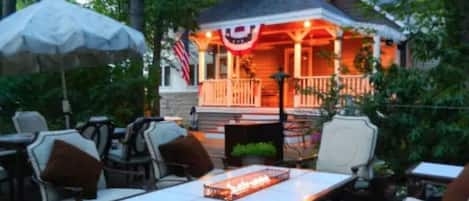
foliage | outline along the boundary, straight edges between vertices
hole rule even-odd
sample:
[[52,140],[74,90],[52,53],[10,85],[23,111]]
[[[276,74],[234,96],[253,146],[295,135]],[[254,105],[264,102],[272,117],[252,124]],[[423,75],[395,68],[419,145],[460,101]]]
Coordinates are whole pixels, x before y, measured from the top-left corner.
[[[182,29],[192,31],[198,28],[197,20],[199,12],[203,9],[214,4],[216,0],[160,0],[156,1],[144,1],[143,11],[144,25],[143,32],[153,53],[151,65],[149,68],[149,78],[146,86],[149,90],[146,98],[150,104],[151,110],[159,116],[159,106],[158,87],[160,84],[160,70],[161,62],[166,58],[162,58],[162,53],[171,49],[174,41],[168,36],[169,31],[178,31]],[[111,16],[124,22],[128,21],[129,14],[128,9],[128,1],[124,0],[93,0],[88,6],[101,13]]]
[[379,128],[380,134],[377,149],[378,156],[389,162],[390,166],[399,173],[403,174],[406,168],[420,161],[428,161],[457,164],[463,164],[469,161],[465,148],[469,142],[469,113],[467,109],[450,109],[468,105],[469,101],[468,93],[460,87],[447,83],[442,83],[435,78],[435,72],[440,71],[438,68],[428,72],[414,68],[410,69],[400,68],[395,66],[387,71],[380,71],[372,76],[372,81],[376,89],[375,93],[365,98],[362,104],[362,109]]
[[231,155],[236,157],[253,156],[268,157],[272,157],[276,155],[277,151],[275,147],[272,143],[265,143],[261,142],[259,143],[250,143],[245,145],[241,145],[239,144],[234,147],[232,152]]
[[[137,117],[142,115],[143,109],[142,94],[135,93],[145,80],[138,78],[134,78],[130,72],[127,63],[113,67],[101,67],[73,70],[66,73],[69,98],[72,108],[72,116],[74,121],[86,121],[90,116],[97,115],[106,115],[112,118],[118,126],[123,126]],[[63,116],[61,109],[62,94],[60,77],[60,73],[42,73],[40,74],[35,74],[11,77],[0,77],[0,114],[0,129],[1,133],[7,133],[14,132],[13,125],[10,120],[15,111],[37,110],[45,116],[51,129],[64,129]]]
[[394,171],[391,168],[386,162],[382,161],[382,162],[374,164],[373,165],[373,171],[376,176],[390,176],[394,175]]
[[404,68],[395,66],[387,70],[379,69],[378,73],[372,75],[372,82],[375,88],[375,93],[365,98],[361,105],[362,109],[379,128],[380,132],[377,149],[378,156],[387,161],[393,170],[397,170],[397,174],[403,174],[405,169],[420,161],[429,161],[464,165],[469,159],[466,148],[469,141],[469,93],[467,83],[469,60],[467,56],[469,46],[464,35],[468,33],[467,21],[469,17],[463,9],[469,6],[468,1],[450,0],[429,1],[425,0],[405,0],[382,5],[382,7],[406,24],[404,28],[409,34],[409,43],[413,51],[413,58],[425,61],[436,59],[440,61],[436,67],[429,70],[423,70],[416,68]]
[[[469,6],[469,1],[453,0],[400,0],[380,5],[404,24],[404,29],[408,34],[408,43],[412,50],[413,59],[424,61],[437,59],[439,63],[435,68],[428,70],[395,66],[385,70],[372,56],[371,46],[364,40],[364,45],[355,58],[354,63],[356,68],[365,73],[369,73],[375,92],[356,99],[362,112],[368,116],[379,129],[379,136],[377,150],[378,157],[388,162],[388,166],[402,176],[405,170],[413,164],[422,161],[429,161],[464,165],[469,159],[465,149],[469,141],[469,95],[467,79],[469,72],[469,39],[468,35],[469,31],[469,17],[466,11]],[[325,92],[320,92],[309,89],[300,91],[304,93],[317,95],[323,101],[321,119],[328,120],[341,108],[334,107],[341,101],[340,88],[332,87]],[[378,73],[370,74],[374,66],[378,69]],[[371,1],[371,10],[379,1]],[[318,129],[324,121],[319,120]]]
[[317,96],[320,101],[321,101],[321,105],[319,109],[320,114],[318,119],[314,123],[308,133],[312,133],[314,131],[321,131],[323,123],[331,120],[333,116],[335,116],[339,111],[339,105],[340,101],[345,99],[346,96],[340,93],[344,86],[338,84],[337,80],[337,75],[334,75],[330,78],[328,87],[325,91],[319,90],[313,87],[302,88],[298,85],[295,87],[297,92],[306,95],[312,95]]

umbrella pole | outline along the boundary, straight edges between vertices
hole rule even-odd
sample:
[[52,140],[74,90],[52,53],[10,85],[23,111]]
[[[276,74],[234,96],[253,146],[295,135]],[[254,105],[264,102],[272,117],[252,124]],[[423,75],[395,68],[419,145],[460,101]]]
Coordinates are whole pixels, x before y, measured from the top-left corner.
[[66,129],[69,129],[70,127],[70,115],[71,109],[70,104],[67,97],[68,97],[67,92],[66,82],[64,69],[62,67],[61,72],[62,91],[63,94],[62,107],[65,119],[65,125]]

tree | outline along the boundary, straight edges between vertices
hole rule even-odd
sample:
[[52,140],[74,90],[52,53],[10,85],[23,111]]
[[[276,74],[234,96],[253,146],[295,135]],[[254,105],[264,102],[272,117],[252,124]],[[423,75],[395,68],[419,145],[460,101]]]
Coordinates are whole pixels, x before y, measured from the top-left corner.
[[469,17],[466,13],[469,2],[464,0],[402,0],[380,5],[386,10],[405,23],[404,29],[408,32],[408,39],[413,51],[412,56],[423,61],[434,59],[438,59],[439,63],[435,68],[428,70],[413,68],[408,69],[395,66],[389,69],[380,69],[371,78],[376,92],[365,98],[361,105],[363,110],[380,129],[380,136],[377,147],[378,157],[388,161],[398,173],[403,174],[405,168],[419,161],[429,161],[462,165],[469,160],[465,148],[469,141],[469,118],[468,114],[469,96],[467,77],[469,76],[469,61],[467,57],[469,48],[468,37],[468,26]]
[[16,10],[16,0],[2,0],[2,18],[6,17],[11,14],[15,12]]
[[194,30],[198,28],[197,18],[199,13],[202,9],[214,4],[216,0],[161,0],[157,1],[145,1],[145,13],[149,14],[145,16],[147,20],[146,27],[146,31],[148,38],[153,50],[153,57],[152,66],[150,69],[150,77],[151,83],[149,87],[149,94],[154,100],[153,105],[153,110],[157,116],[160,114],[159,94],[160,76],[160,68],[162,59],[161,54],[163,50],[172,46],[171,44],[165,48],[164,43],[167,38],[168,31],[173,30],[184,29],[190,31]]
[[129,12],[129,18],[130,26],[142,32],[144,31],[144,0],[128,0],[130,1]]

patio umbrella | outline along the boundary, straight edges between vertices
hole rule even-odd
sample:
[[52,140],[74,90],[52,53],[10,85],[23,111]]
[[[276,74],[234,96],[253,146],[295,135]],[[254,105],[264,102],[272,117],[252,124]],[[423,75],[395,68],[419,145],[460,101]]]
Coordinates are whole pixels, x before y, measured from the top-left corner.
[[146,47],[144,36],[139,32],[123,24],[103,15],[62,0],[43,0],[17,12],[0,21],[0,75],[11,75],[29,73],[57,71],[61,72],[63,92],[63,110],[65,114],[66,127],[69,127],[69,115],[70,109],[68,99],[64,71],[72,68],[83,67],[104,66],[108,64],[120,62],[128,58],[144,54]]

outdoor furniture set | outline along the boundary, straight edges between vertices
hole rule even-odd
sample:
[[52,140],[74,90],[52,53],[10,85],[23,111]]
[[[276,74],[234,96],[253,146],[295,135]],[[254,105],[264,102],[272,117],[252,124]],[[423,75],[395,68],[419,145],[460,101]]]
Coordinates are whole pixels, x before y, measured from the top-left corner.
[[[345,189],[353,189],[361,186],[360,182],[372,179],[372,166],[377,137],[377,128],[364,117],[353,117],[335,116],[332,121],[325,124],[321,144],[316,163],[316,171],[301,169],[257,165],[240,168],[228,171],[214,168],[209,156],[200,143],[193,137],[188,135],[187,131],[173,122],[165,121],[161,118],[143,119],[138,119],[128,126],[124,139],[139,145],[128,145],[123,150],[128,150],[131,154],[147,152],[149,158],[144,161],[151,164],[152,174],[118,170],[103,167],[96,172],[97,186],[97,196],[95,200],[155,200],[160,199],[183,200],[210,200],[212,191],[208,190],[210,186],[233,180],[248,179],[248,175],[261,171],[272,170],[288,170],[288,178],[275,184],[269,184],[264,187],[254,188],[254,190],[235,198],[241,200],[313,200],[325,198]],[[105,160],[127,164],[144,164],[127,162],[132,160],[111,160],[111,154],[105,154],[112,148],[112,140],[116,137],[111,134],[114,127],[108,118],[94,117],[79,129],[80,133],[76,130],[52,131],[43,131],[36,135],[29,133],[10,135],[0,137],[0,146],[6,145],[16,149],[16,166],[15,177],[17,181],[18,192],[22,192],[22,180],[25,163],[24,152],[27,146],[27,153],[32,164],[35,180],[40,187],[42,199],[46,201],[62,200],[66,198],[71,199],[83,196],[83,188],[56,185],[42,179],[45,170],[50,169],[48,164],[52,157],[60,153],[56,150],[63,141],[62,149],[70,150],[77,149],[86,153],[97,161]],[[148,192],[140,189],[114,188],[107,188],[104,172],[129,175],[133,176],[150,177],[147,188],[157,190]],[[415,175],[422,175],[421,169],[422,164],[414,170]],[[306,159],[277,164],[302,163]],[[200,165],[200,161],[209,161],[207,165]],[[41,118],[35,117],[36,122],[42,122]],[[189,159],[184,159],[183,155],[188,155]],[[15,200],[23,200],[19,196]],[[231,198],[235,195],[232,190]],[[39,128],[48,128],[43,125]],[[452,172],[454,177],[457,173]]]

